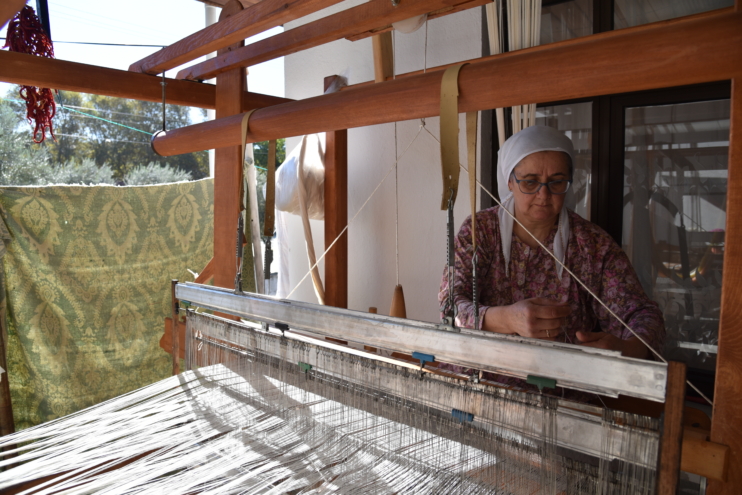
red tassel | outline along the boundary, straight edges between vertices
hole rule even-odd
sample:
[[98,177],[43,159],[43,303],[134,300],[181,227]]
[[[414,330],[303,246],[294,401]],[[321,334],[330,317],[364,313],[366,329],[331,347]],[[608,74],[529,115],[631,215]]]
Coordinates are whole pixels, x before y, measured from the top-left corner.
[[[4,47],[12,51],[50,58],[54,58],[54,52],[52,43],[45,31],[38,17],[30,6],[26,6],[9,22],[6,38],[6,43]],[[19,92],[21,97],[26,101],[27,113],[27,118],[30,124],[35,125],[33,136],[34,143],[40,143],[44,141],[47,128],[52,138],[56,141],[53,131],[52,120],[56,113],[56,103],[51,89],[23,85]]]

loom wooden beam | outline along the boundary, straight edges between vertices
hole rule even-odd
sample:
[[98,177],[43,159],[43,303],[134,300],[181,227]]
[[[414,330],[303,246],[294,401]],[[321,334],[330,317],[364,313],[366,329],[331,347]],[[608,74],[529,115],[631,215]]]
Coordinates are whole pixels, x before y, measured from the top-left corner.
[[[463,66],[459,76],[459,112],[467,112],[537,102],[563,100],[724,80],[742,74],[742,14],[732,12],[731,8],[708,14],[594,35],[577,40],[501,54]],[[249,142],[435,116],[439,113],[441,71],[430,72],[257,110],[251,116]],[[154,140],[155,149],[164,156],[234,145],[241,142],[240,129],[241,116],[237,115],[170,131]]]
[[657,477],[657,495],[676,495],[681,461],[683,430],[683,415],[686,383],[686,364],[672,361],[668,363],[668,370],[665,405]]
[[[63,90],[155,102],[162,102],[161,78],[154,76],[79,63],[0,50],[0,81],[13,84],[46,87]],[[215,85],[166,78],[167,103],[171,104],[211,109],[215,108]],[[243,111],[288,102],[293,100],[263,94],[246,92],[243,96]]]
[[393,76],[394,68],[394,55],[391,32],[385,32],[373,36],[372,41],[374,68],[375,83],[382,82]]
[[0,28],[4,27],[6,23],[14,17],[26,4],[26,0],[7,0],[0,3]]
[[[181,342],[179,334],[180,321],[179,314],[179,303],[175,296],[175,287],[178,282],[177,278],[171,281],[171,307],[170,330],[170,337],[172,361],[172,375],[174,376],[180,374],[180,361],[179,357],[181,353],[180,348],[181,347],[180,342]],[[185,338],[181,341],[185,344]]]
[[[325,172],[324,193],[324,244],[326,250],[348,224],[348,189],[347,151],[348,137],[347,130],[326,132]],[[344,308],[348,308],[348,235],[346,231],[330,250],[325,258],[325,301],[326,305]],[[337,76],[330,76],[324,79],[325,91],[329,88]]]
[[[405,0],[394,7],[389,0],[370,0],[369,2],[284,32],[241,48],[231,53],[213,58],[182,70],[177,75],[177,79],[205,80],[233,67],[247,67],[333,41],[345,38],[358,39],[391,28],[391,23],[436,10],[442,10],[448,13],[453,13],[451,0]],[[461,10],[483,5],[487,0],[464,0],[457,5],[456,9]]]
[[202,56],[242,41],[249,37],[335,4],[342,0],[262,0],[238,13],[201,30],[132,64],[129,71],[156,74],[176,67]]
[[[243,159],[240,141],[231,146],[215,150],[214,195],[214,247],[213,258],[214,286],[234,288],[236,269],[235,261],[236,257],[235,249],[237,230],[237,223],[241,201],[240,194],[243,177]],[[243,107],[242,97],[246,89],[246,71],[241,67],[217,76],[216,87],[216,118],[221,119],[240,114]],[[239,1],[231,0],[221,11],[220,22],[243,11]],[[220,52],[227,52],[242,46],[244,42],[240,40],[232,45],[224,48]]]
[[722,279],[723,283],[719,329],[715,388],[711,432],[711,441],[730,446],[728,481],[711,481],[706,492],[710,495],[730,495],[739,493],[742,486],[742,441],[742,424],[740,413],[742,409],[742,332],[739,325],[742,320],[742,254],[742,77],[737,77],[732,82],[729,160],[726,216],[725,249]]
[[685,427],[683,431],[683,440],[681,460],[681,470],[687,472],[703,476],[711,480],[726,481],[728,477],[728,464],[730,450],[728,446],[707,441],[709,431],[690,427]]

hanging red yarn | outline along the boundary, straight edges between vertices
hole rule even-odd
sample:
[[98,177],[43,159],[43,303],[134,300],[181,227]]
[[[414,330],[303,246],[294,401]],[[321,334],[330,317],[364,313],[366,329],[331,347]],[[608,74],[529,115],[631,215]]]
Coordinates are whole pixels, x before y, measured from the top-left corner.
[[[50,58],[54,58],[53,46],[40,21],[32,7],[26,6],[9,22],[6,38],[6,45],[2,48],[7,48],[11,51],[23,53]],[[19,92],[21,97],[25,100],[27,109],[27,118],[30,124],[35,125],[33,139],[35,143],[42,143],[45,139],[46,129],[48,129],[52,138],[56,141],[53,131],[52,120],[56,112],[56,103],[51,89],[23,85]]]

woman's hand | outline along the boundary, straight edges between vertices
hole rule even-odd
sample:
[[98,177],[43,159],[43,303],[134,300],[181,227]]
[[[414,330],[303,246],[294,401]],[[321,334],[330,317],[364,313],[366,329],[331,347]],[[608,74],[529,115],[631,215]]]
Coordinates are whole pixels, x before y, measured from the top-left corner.
[[563,332],[563,327],[571,310],[569,303],[562,303],[546,298],[530,298],[508,306],[496,306],[488,308],[485,314],[482,329],[489,331],[506,334],[515,334],[525,337],[536,338],[555,341]]
[[576,336],[582,345],[603,349],[614,350],[620,351],[623,356],[643,359],[648,357],[649,352],[645,345],[640,340],[635,337],[625,340],[619,338],[609,333],[601,332],[587,332],[577,331]]

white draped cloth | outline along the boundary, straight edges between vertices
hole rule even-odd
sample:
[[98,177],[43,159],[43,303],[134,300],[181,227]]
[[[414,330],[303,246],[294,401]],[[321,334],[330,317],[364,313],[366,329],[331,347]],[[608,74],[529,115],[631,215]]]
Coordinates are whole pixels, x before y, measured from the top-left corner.
[[[498,191],[502,205],[498,213],[501,238],[506,273],[508,274],[513,230],[513,219],[504,209],[515,215],[513,194],[508,187],[509,178],[515,167],[526,157],[534,153],[544,151],[560,151],[569,155],[571,162],[571,169],[574,170],[574,147],[570,138],[556,129],[547,126],[536,125],[527,128],[517,133],[505,141],[498,153],[498,162],[497,173]],[[554,241],[554,255],[564,264],[570,233],[569,218],[566,206],[563,206],[559,216],[557,232]],[[562,277],[562,264],[555,264],[558,277]]]

